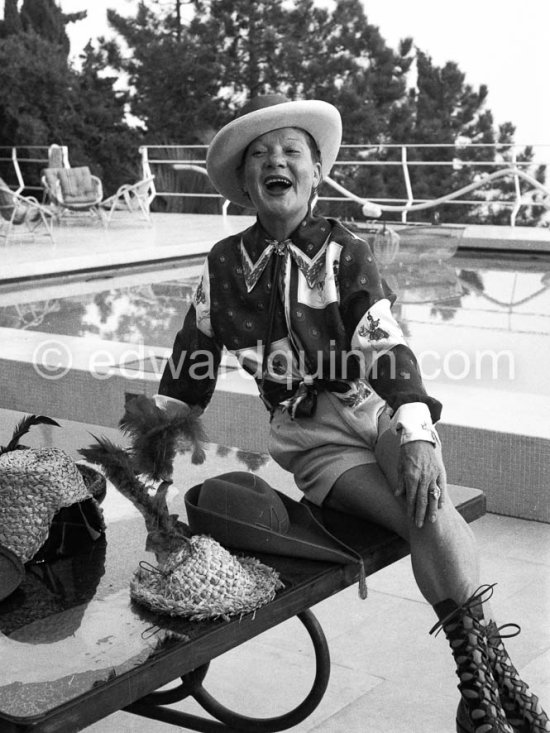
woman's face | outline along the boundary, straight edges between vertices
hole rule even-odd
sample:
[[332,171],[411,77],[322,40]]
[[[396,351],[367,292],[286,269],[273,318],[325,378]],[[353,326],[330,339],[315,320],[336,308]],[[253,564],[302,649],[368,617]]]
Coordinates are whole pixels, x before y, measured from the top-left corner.
[[275,221],[284,221],[296,227],[306,214],[313,188],[317,187],[321,179],[321,163],[314,161],[306,133],[297,128],[281,128],[267,133],[255,139],[247,148],[244,159],[243,188],[247,193],[261,220],[266,222]]

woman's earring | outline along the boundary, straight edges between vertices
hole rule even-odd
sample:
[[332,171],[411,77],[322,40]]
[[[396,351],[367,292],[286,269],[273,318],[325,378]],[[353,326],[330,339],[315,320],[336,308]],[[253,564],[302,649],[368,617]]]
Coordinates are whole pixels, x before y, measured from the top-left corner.
[[316,186],[312,188],[311,195],[309,201],[310,205],[310,209],[313,209],[317,202],[317,192],[318,188]]

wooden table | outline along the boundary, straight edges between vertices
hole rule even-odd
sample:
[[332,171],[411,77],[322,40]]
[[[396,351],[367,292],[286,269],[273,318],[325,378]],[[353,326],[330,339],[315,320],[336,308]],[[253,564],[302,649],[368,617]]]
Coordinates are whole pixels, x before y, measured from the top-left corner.
[[[343,565],[263,555],[257,557],[279,570],[285,586],[271,603],[240,619],[197,623],[152,614],[130,601],[128,584],[141,559],[156,562],[148,541],[144,519],[128,500],[110,486],[103,508],[108,526],[106,541],[98,544],[87,554],[27,568],[25,581],[14,594],[0,603],[0,728],[3,733],[74,733],[120,709],[197,731],[246,731],[262,733],[288,729],[306,718],[321,701],[329,680],[330,660],[325,635],[309,608],[357,581],[357,564]],[[300,706],[276,718],[252,719],[227,710],[210,696],[202,684],[211,660],[297,614],[312,639],[316,661],[315,678],[310,692]],[[266,457],[211,445],[206,463],[196,468],[183,459],[184,488],[169,499],[169,510],[185,520],[184,490],[210,476],[229,471],[251,469],[289,496],[300,497],[290,478]],[[362,554],[367,576],[409,554],[407,543],[377,526],[336,512],[324,512],[319,516],[332,533]],[[472,521],[485,512],[484,496],[480,491],[452,486],[451,497],[467,521]],[[218,722],[172,709],[167,705],[192,694]],[[173,680],[181,680],[175,688],[154,692]]]

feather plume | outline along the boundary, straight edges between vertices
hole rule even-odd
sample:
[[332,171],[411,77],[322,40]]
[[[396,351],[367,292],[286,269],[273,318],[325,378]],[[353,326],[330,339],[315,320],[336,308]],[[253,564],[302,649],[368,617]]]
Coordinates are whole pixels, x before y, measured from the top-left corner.
[[100,465],[109,481],[138,509],[144,518],[148,533],[147,548],[161,555],[181,548],[183,542],[192,535],[190,529],[174,515],[169,514],[166,499],[166,494],[169,484],[164,481],[158,488],[153,496],[148,493],[154,488],[142,482],[135,473],[134,463],[126,451],[106,438],[93,436],[96,442],[87,448],[80,449],[79,453],[89,462]]
[[22,420],[16,425],[10,441],[6,447],[0,446],[0,455],[17,449],[20,439],[35,425],[46,424],[60,427],[59,423],[49,417],[41,415],[29,415],[21,419]]
[[101,466],[107,478],[122,494],[136,505],[146,505],[149,496],[147,486],[139,480],[135,473],[133,463],[125,450],[106,438],[93,436],[96,442],[87,448],[83,448],[78,451],[87,461]]
[[200,418],[200,409],[184,405],[178,414],[170,414],[158,407],[152,398],[140,395],[127,402],[125,413],[118,425],[131,440],[131,455],[136,470],[156,481],[168,479],[172,474],[175,454],[192,451],[191,459],[194,464],[202,463],[205,459],[204,444],[207,440]]

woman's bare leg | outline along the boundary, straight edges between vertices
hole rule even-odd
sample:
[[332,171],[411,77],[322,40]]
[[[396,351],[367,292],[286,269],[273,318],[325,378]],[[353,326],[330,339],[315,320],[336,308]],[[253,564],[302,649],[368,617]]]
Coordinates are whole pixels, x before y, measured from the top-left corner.
[[379,438],[376,450],[377,463],[357,467],[348,471],[338,479],[325,502],[329,507],[362,516],[393,530],[409,542],[414,575],[420,591],[436,612],[451,646],[457,667],[461,697],[457,712],[457,730],[470,732],[480,730],[496,733],[511,733],[518,730],[528,730],[532,733],[546,733],[550,731],[550,721],[537,698],[522,680],[508,657],[487,603],[472,605],[472,596],[488,595],[479,585],[479,558],[474,536],[469,527],[448,499],[438,508],[435,522],[426,521],[421,528],[416,525],[415,518],[408,516],[406,500],[394,493],[398,486],[399,444],[396,434],[386,431]]
[[421,593],[431,605],[450,598],[460,605],[479,587],[479,568],[478,553],[474,535],[467,524],[448,499],[437,512],[435,523],[427,522],[419,529],[407,515],[405,499],[393,495],[396,486],[399,445],[397,437],[388,431],[379,438],[376,454],[382,468],[377,464],[370,464],[350,469],[337,480],[325,503],[327,506],[346,512],[360,515],[393,530],[409,542],[414,575]]

